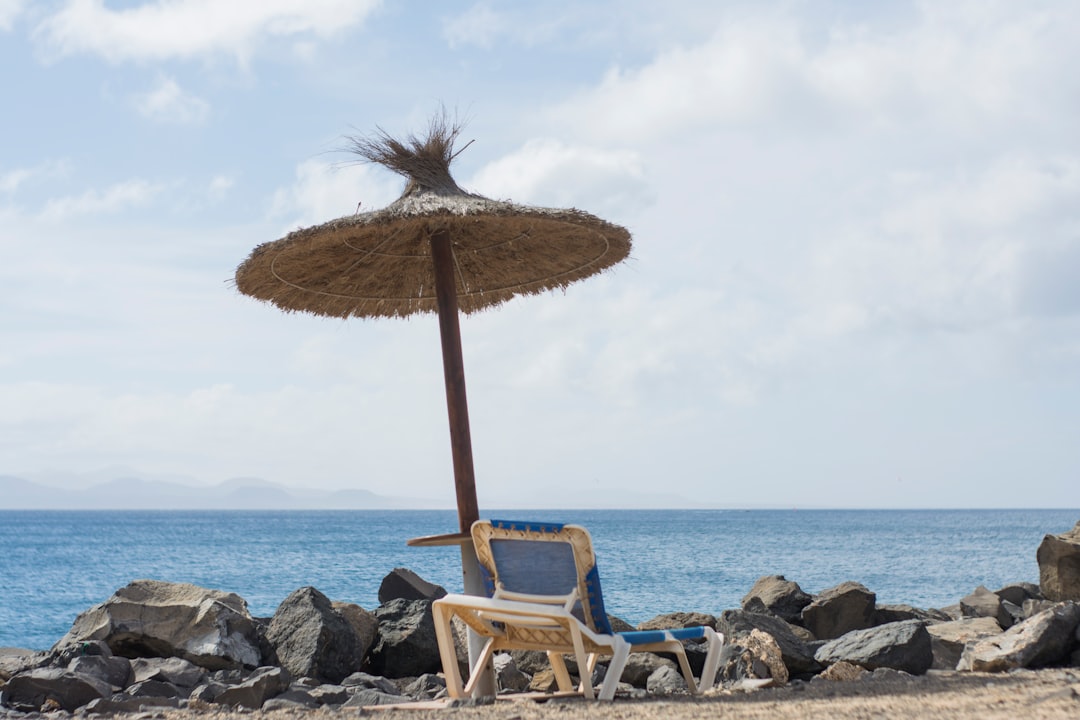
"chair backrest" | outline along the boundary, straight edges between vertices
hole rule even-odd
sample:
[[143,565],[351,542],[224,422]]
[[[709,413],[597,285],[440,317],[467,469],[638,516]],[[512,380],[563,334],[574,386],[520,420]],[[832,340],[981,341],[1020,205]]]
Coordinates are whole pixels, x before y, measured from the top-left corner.
[[490,596],[497,588],[510,592],[549,596],[565,596],[577,589],[579,600],[574,612],[591,630],[606,634],[612,633],[604,607],[596,561],[589,533],[581,526],[526,521],[480,520],[472,525],[472,535],[483,581]]

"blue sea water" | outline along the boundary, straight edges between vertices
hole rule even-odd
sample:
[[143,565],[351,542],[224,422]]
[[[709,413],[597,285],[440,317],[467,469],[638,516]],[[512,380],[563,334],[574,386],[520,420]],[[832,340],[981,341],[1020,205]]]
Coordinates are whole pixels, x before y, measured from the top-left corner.
[[[1044,534],[1068,531],[1080,517],[1078,510],[790,510],[534,511],[491,512],[489,516],[579,523],[591,530],[609,612],[636,624],[663,612],[690,610],[714,613],[739,606],[740,599],[760,575],[781,574],[813,593],[851,579],[862,583],[877,594],[879,603],[906,603],[925,608],[953,604],[980,584],[993,589],[1013,581],[1039,581],[1035,553]],[[246,599],[254,616],[269,616],[290,591],[311,584],[332,598],[374,609],[381,579],[395,567],[407,567],[452,592],[461,590],[460,557],[456,548],[414,548],[405,546],[408,538],[454,531],[457,523],[454,511],[224,511],[220,512],[0,511],[0,645],[45,650],[65,633],[78,613],[100,602],[134,579],[147,578],[190,583],[236,593]]]

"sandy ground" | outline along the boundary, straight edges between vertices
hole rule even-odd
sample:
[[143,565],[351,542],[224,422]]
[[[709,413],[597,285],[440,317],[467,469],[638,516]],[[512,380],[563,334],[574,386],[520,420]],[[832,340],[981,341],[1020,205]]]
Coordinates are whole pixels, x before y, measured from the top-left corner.
[[[888,677],[849,682],[816,681],[748,692],[720,693],[700,698],[658,699],[618,699],[609,703],[588,702],[578,698],[560,698],[544,702],[499,700],[496,704],[477,707],[368,709],[359,714],[371,717],[398,718],[405,720],[550,720],[554,718],[582,718],[598,720],[682,720],[691,718],[760,719],[836,718],[844,720],[920,719],[924,718],[1038,720],[1066,718],[1080,719],[1080,667],[995,674],[967,673],[934,673],[920,677]],[[357,710],[327,710],[305,711],[282,710],[258,713],[170,711],[162,715],[168,720],[192,720],[196,717],[229,720],[334,720],[357,716]]]

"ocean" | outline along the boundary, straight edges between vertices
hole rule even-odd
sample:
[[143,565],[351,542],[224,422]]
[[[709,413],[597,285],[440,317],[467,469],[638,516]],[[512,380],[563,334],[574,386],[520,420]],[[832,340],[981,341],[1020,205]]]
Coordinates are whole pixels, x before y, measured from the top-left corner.
[[[759,576],[782,574],[812,594],[850,579],[876,592],[879,603],[904,603],[926,608],[949,606],[981,584],[993,590],[1015,581],[1039,582],[1035,553],[1044,535],[1068,531],[1080,518],[1079,510],[592,510],[485,512],[486,517],[580,523],[592,533],[608,611],[635,625],[665,611],[699,611],[715,614],[736,606]],[[312,585],[330,597],[375,609],[380,580],[395,567],[406,567],[453,592],[462,589],[458,548],[414,548],[405,546],[408,538],[455,531],[457,523],[454,511],[0,511],[0,646],[47,649],[68,630],[76,616],[136,578],[184,582],[235,593],[246,599],[253,616],[269,616],[291,591]]]

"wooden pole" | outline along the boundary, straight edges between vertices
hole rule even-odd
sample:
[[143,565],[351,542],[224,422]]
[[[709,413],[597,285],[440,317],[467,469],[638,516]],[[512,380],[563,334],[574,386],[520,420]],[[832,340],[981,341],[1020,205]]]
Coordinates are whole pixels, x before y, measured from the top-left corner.
[[459,323],[455,265],[449,232],[439,229],[430,236],[440,330],[457,504],[460,531],[467,534],[479,516],[476,491]]
[[[460,532],[470,533],[472,524],[479,519],[460,334],[454,257],[449,232],[440,229],[430,236],[440,330],[458,512]],[[481,596],[485,594],[483,583],[480,578],[475,551],[471,539],[462,543],[461,549],[464,590],[466,594]],[[483,696],[494,696],[496,692],[494,672],[490,664],[480,671],[484,673],[473,693]],[[469,666],[475,671],[483,644],[471,628],[468,633]]]

